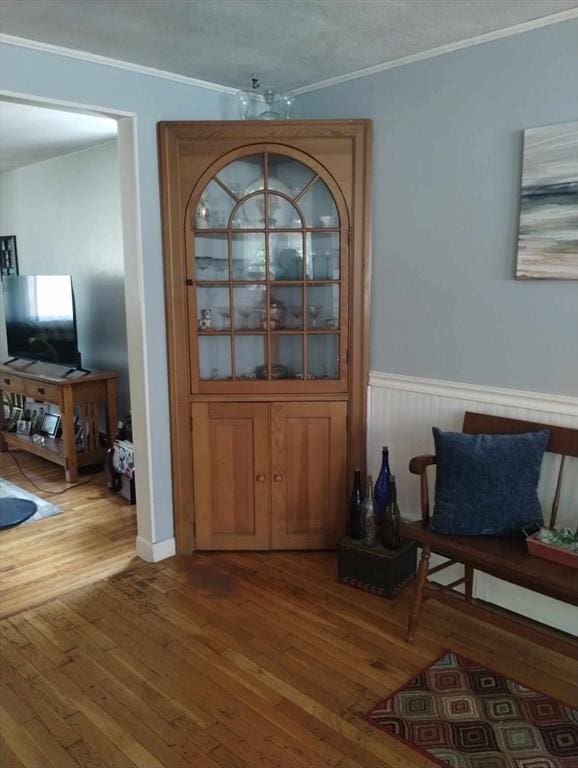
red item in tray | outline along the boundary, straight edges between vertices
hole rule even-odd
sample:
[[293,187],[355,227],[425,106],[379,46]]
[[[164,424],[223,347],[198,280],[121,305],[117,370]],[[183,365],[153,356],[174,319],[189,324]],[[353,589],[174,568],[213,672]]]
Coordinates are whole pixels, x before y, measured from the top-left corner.
[[529,553],[536,556],[556,562],[560,564],[578,569],[578,552],[574,552],[570,550],[548,544],[538,539],[538,533],[530,536],[526,539]]

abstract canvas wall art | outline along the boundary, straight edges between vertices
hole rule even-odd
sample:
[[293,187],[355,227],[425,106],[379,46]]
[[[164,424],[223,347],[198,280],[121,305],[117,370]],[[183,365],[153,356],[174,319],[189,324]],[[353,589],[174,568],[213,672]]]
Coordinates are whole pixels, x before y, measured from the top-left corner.
[[525,130],[519,232],[516,277],[535,279],[578,279],[578,121],[562,124]]

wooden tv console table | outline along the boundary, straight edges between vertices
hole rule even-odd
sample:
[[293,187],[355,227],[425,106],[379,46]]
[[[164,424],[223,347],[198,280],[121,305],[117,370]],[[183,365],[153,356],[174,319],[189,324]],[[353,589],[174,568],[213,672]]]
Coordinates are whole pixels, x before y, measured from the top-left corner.
[[[25,450],[64,467],[66,482],[76,482],[79,468],[104,463],[106,450],[101,447],[99,437],[99,405],[105,405],[107,435],[110,446],[115,436],[117,421],[117,374],[109,371],[93,371],[88,374],[66,378],[62,377],[64,370],[52,365],[41,363],[0,366],[0,392],[2,399],[0,410],[0,450]],[[35,442],[32,435],[23,435],[4,430],[4,393],[8,393],[12,407],[26,407],[26,399],[57,405],[60,409],[62,437],[44,437],[44,442]],[[78,414],[83,431],[84,450],[77,450],[75,419]]]

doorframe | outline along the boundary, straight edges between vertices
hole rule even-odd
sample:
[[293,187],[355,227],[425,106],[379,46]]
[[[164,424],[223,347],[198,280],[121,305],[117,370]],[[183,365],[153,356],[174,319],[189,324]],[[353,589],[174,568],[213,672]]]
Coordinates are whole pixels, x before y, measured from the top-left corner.
[[130,402],[133,422],[136,426],[134,442],[138,468],[135,479],[137,494],[137,535],[135,545],[137,556],[148,561],[156,561],[174,554],[174,547],[163,546],[161,552],[155,547],[153,493],[153,477],[151,453],[152,438],[149,415],[152,406],[147,375],[144,312],[145,307],[143,273],[144,257],[142,238],[139,175],[138,170],[137,113],[105,107],[38,96],[32,93],[24,93],[0,89],[0,100],[114,119],[118,126],[117,133],[123,242]]

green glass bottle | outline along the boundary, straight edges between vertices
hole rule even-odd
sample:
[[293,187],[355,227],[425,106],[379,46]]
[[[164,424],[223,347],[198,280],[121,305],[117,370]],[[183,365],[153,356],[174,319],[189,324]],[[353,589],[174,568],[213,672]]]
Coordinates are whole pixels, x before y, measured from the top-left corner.
[[366,496],[362,503],[361,507],[363,520],[363,537],[362,542],[364,546],[372,547],[377,544],[377,524],[374,507],[373,494],[373,484],[371,476],[367,477],[367,489]]
[[384,547],[392,549],[398,549],[401,545],[401,536],[400,532],[401,518],[399,508],[397,502],[397,494],[395,477],[392,474],[390,484],[390,499],[384,514],[382,533],[382,542]]

